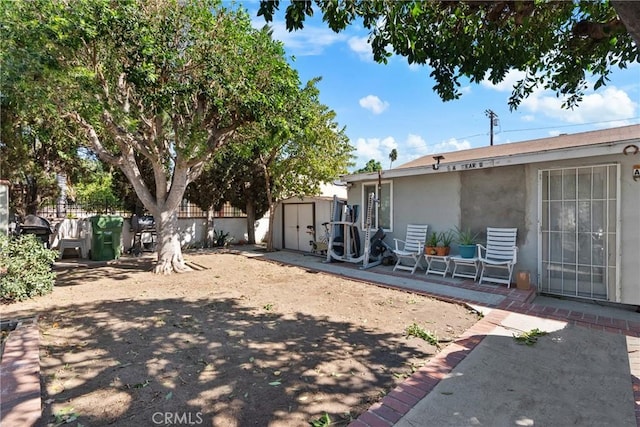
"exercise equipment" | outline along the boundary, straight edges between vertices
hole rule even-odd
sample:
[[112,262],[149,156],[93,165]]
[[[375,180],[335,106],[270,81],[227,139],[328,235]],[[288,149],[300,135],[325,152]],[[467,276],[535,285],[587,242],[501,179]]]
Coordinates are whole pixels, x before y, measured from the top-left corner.
[[354,263],[362,263],[361,270],[381,264],[385,251],[392,249],[383,241],[385,234],[381,227],[371,237],[371,227],[373,210],[377,200],[374,193],[370,193],[368,197],[367,213],[365,219],[364,250],[361,254],[361,245],[358,226],[357,225],[359,209],[359,205],[348,205],[334,195],[330,225],[330,234],[326,262],[336,261]]

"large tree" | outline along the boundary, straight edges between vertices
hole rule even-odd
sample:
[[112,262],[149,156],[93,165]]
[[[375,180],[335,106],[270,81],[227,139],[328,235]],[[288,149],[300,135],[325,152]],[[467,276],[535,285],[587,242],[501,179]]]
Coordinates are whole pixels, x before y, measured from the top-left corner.
[[349,143],[344,131],[335,121],[335,112],[319,102],[319,92],[316,85],[320,78],[308,82],[304,88],[297,89],[294,102],[289,103],[286,113],[278,117],[269,124],[257,123],[240,128],[234,143],[229,145],[210,162],[201,176],[191,184],[186,193],[190,200],[197,202],[203,209],[226,200],[247,214],[248,242],[255,243],[254,227],[256,219],[269,211],[269,228],[267,236],[267,250],[273,250],[273,223],[276,209],[282,200],[292,197],[314,196],[319,194],[320,184],[333,181],[342,173],[346,173],[352,157],[351,152],[353,148]]
[[290,104],[287,114],[282,116],[278,122],[267,126],[257,124],[244,130],[243,138],[252,142],[247,158],[262,171],[266,186],[264,190],[269,208],[269,229],[267,235],[267,250],[273,250],[273,227],[276,211],[281,202],[287,198],[319,195],[321,184],[331,182],[346,172],[351,163],[353,148],[350,144],[344,128],[340,128],[336,120],[336,113],[319,102],[319,92],[316,85],[320,78],[310,80],[299,93],[295,101]]
[[[35,214],[42,205],[55,201],[60,192],[56,176],[61,173],[70,177],[79,175],[87,170],[86,163],[72,154],[77,150],[77,145],[73,138],[69,138],[64,125],[57,119],[58,113],[49,101],[51,88],[47,87],[33,87],[23,76],[33,68],[37,68],[40,58],[24,55],[17,61],[6,54],[6,49],[1,49],[0,54],[2,60],[0,68],[0,178],[9,180],[14,186],[10,200],[12,208],[21,216],[28,214]],[[2,32],[3,43],[12,44]]]
[[[226,9],[216,0],[122,0],[114,2],[106,0],[58,1],[35,0],[27,2],[4,1],[2,5],[3,39],[12,41],[5,48],[3,66],[20,62],[22,56],[40,59],[22,77],[32,85],[52,88],[49,102],[57,107],[61,118],[73,124],[88,145],[103,161],[119,168],[132,184],[138,197],[155,219],[158,232],[158,262],[154,272],[163,273],[189,270],[184,262],[177,233],[177,210],[188,184],[196,178],[216,151],[229,142],[239,127],[253,121],[268,121],[279,116],[291,100],[284,98],[300,85],[297,75],[287,63],[282,45],[271,40],[268,32],[253,29],[245,11]],[[153,192],[145,182],[138,164],[140,157],[149,162],[153,170]]]
[[[521,70],[526,76],[514,86],[509,105],[514,108],[537,87],[549,88],[566,97],[565,106],[572,107],[580,101],[587,86],[587,72],[596,76],[595,89],[604,85],[613,67],[625,68],[629,63],[638,62],[640,55],[640,2],[619,0],[569,1],[518,0],[514,1],[437,1],[349,0],[339,1],[291,1],[286,10],[286,26],[290,31],[302,28],[306,17],[319,10],[328,26],[337,33],[355,22],[361,23],[370,33],[369,41],[376,61],[385,63],[392,54],[404,56],[411,63],[428,65],[436,82],[434,89],[444,101],[460,97],[460,78],[468,78],[472,83],[487,79],[493,83],[501,82],[510,70]],[[281,2],[262,0],[258,14],[271,21]]]

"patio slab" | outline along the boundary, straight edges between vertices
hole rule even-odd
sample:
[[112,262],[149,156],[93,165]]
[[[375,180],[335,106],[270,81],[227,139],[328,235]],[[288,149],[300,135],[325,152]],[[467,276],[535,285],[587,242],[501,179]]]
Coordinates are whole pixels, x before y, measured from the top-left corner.
[[[471,352],[394,426],[400,427],[489,425],[496,426],[518,425],[523,426],[565,426],[569,425],[594,426],[610,425],[636,427],[636,421],[632,386],[625,335],[596,331],[558,321],[519,314],[510,313],[484,337],[478,346]],[[537,328],[548,333],[531,346],[517,344],[512,334]]]

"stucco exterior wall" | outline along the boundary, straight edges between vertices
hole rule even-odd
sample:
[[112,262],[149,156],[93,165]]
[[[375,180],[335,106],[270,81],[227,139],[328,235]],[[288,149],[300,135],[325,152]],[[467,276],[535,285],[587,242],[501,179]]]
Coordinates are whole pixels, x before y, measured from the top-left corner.
[[460,185],[459,174],[435,174],[428,176],[416,176],[394,179],[393,188],[393,231],[388,234],[387,242],[392,243],[394,238],[405,239],[407,224],[429,224],[429,232],[440,232],[448,230],[458,224],[460,217]]
[[486,227],[513,227],[518,228],[518,235],[517,244],[520,245],[525,240],[521,237],[527,233],[528,225],[525,218],[527,209],[526,201],[529,194],[525,185],[526,181],[525,167],[521,165],[474,170],[459,172],[461,185],[460,202],[461,217],[460,221],[461,227],[480,233],[480,240],[486,240]]
[[[429,224],[429,233],[446,231],[458,223],[460,216],[460,182],[456,173],[424,176],[414,176],[395,178],[392,185],[392,195],[393,203],[391,229],[386,230],[386,236],[385,241],[393,247],[393,238],[405,239],[407,224]],[[356,183],[349,190],[347,203],[351,205],[361,205],[364,197],[362,183]],[[362,220],[358,222],[361,230]],[[362,237],[365,233],[360,233]]]
[[[568,159],[464,171],[434,173],[393,178],[393,228],[387,235],[386,241],[392,246],[394,237],[403,238],[408,223],[429,223],[429,230],[439,232],[459,226],[477,231],[485,231],[487,226],[518,227],[518,262],[514,271],[528,270],[533,284],[538,282],[539,254],[538,245],[539,203],[538,170],[610,164],[620,164],[618,237],[620,241],[620,248],[618,269],[620,280],[618,285],[613,283],[609,291],[610,302],[640,305],[640,181],[633,181],[633,165],[640,164],[640,155],[625,155],[621,153],[580,159]],[[360,204],[362,199],[362,182],[355,182],[348,191],[348,204]],[[455,245],[452,251],[456,253]]]

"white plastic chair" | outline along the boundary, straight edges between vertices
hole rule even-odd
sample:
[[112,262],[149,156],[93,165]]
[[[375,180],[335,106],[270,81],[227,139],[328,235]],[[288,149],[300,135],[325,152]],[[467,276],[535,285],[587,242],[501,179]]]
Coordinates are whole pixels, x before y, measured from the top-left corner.
[[86,258],[88,254],[86,239],[87,239],[87,220],[65,219],[58,225],[56,240],[58,241],[59,254],[57,258],[61,259],[66,248],[75,249],[78,251],[81,258]]
[[[397,262],[394,267],[393,271],[400,269],[409,271],[413,274],[420,265],[421,261],[424,256],[424,249],[427,236],[428,225],[423,225],[409,224],[407,227],[406,236],[405,240],[398,239],[394,239],[395,243],[395,248],[393,251],[397,258]],[[403,259],[410,263],[410,265],[406,265],[402,264]]]
[[[487,243],[486,247],[478,243],[478,250],[481,269],[479,284],[483,284],[483,281],[501,284],[505,284],[510,288],[513,269],[517,261],[517,248],[516,244],[517,228],[497,228],[487,227]],[[506,277],[503,275],[489,275],[488,269],[495,270],[506,270]]]

